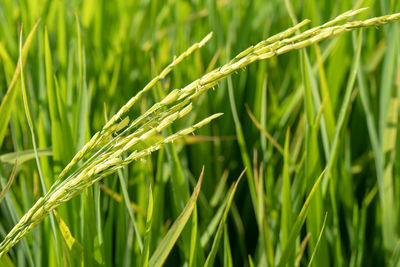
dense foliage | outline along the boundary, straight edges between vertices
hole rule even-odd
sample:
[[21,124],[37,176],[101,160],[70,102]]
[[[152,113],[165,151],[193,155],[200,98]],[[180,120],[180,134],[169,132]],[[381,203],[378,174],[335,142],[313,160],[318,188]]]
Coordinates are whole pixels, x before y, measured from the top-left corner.
[[[0,238],[1,242],[33,205],[47,207],[22,224],[14,234],[23,238],[0,258],[0,266],[99,266],[151,266],[161,264],[171,266],[400,266],[400,25],[395,22],[400,16],[373,18],[400,12],[400,2],[393,0],[325,1],[307,0],[266,1],[214,0],[126,1],[2,0],[0,6],[0,187],[5,189],[0,196]],[[114,123],[105,123],[155,77],[154,84]],[[96,143],[70,164],[75,155],[90,139]],[[287,31],[265,42],[260,42],[275,34]],[[157,112],[145,113],[156,105]],[[345,13],[364,7],[369,9]],[[344,12],[344,17],[331,21]],[[0,250],[8,246],[2,242]]]

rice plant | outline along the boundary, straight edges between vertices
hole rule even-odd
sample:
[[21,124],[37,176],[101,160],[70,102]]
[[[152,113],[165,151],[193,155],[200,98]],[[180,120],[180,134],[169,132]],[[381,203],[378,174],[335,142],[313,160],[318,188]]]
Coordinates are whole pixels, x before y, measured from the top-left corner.
[[[4,75],[0,79],[8,88],[1,92],[0,144],[1,220],[0,264],[6,266],[25,265],[38,266],[60,264],[64,265],[149,266],[171,265],[206,266],[222,265],[267,266],[368,266],[400,264],[400,245],[398,219],[400,212],[398,146],[400,79],[399,29],[395,22],[400,20],[399,4],[382,2],[380,8],[391,15],[365,17],[372,9],[360,8],[362,1],[325,23],[317,24],[331,7],[342,8],[335,4],[316,5],[312,0],[304,4],[303,15],[311,17],[298,22],[296,11],[300,3],[285,1],[285,7],[256,1],[248,4],[245,18],[267,11],[274,12],[283,8],[282,15],[288,26],[277,34],[268,34],[277,21],[264,24],[263,40],[246,48],[242,46],[252,41],[251,26],[223,19],[226,9],[242,21],[241,1],[209,1],[190,5],[182,1],[160,4],[156,1],[133,3],[117,1],[115,6],[102,1],[99,6],[88,0],[81,3],[56,1],[40,5],[38,1],[16,4],[8,0],[0,5],[1,28],[0,51]],[[192,26],[198,41],[188,47],[185,37],[185,24]],[[166,64],[174,45],[188,48]],[[174,20],[164,28],[159,28],[172,9],[175,13]],[[140,85],[142,89],[127,101],[123,98]],[[27,27],[31,31],[24,39]],[[232,51],[238,54],[229,59]],[[247,181],[239,183],[244,175]]]

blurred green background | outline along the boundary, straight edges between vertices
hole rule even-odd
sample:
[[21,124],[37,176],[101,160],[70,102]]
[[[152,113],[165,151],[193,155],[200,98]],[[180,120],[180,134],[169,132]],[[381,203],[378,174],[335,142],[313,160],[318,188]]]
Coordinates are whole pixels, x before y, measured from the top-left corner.
[[[339,133],[336,159],[333,163],[330,182],[319,189],[311,203],[306,223],[297,236],[287,264],[306,266],[317,244],[318,246],[312,266],[400,266],[400,164],[399,111],[400,89],[400,26],[394,24],[362,31],[360,69],[353,75],[358,33],[348,33],[307,48],[304,55],[297,51],[254,64],[232,76],[196,100],[191,115],[173,127],[179,129],[214,113],[223,112],[223,116],[197,133],[154,154],[145,161],[136,163],[105,179],[57,210],[81,246],[76,251],[68,249],[57,226],[55,243],[48,218],[12,250],[0,263],[12,266],[53,266],[57,263],[74,266],[83,260],[85,266],[139,266],[140,250],[133,230],[132,219],[122,187],[127,190],[140,233],[144,233],[148,191],[151,183],[155,202],[150,254],[155,250],[166,231],[179,214],[190,195],[203,166],[205,173],[196,211],[168,258],[165,266],[189,266],[190,238],[194,225],[198,225],[199,243],[196,247],[193,266],[201,266],[210,251],[215,232],[221,217],[229,187],[246,166],[246,177],[240,183],[228,216],[214,266],[271,266],[277,264],[294,223],[313,184],[327,164],[340,112],[345,112],[343,128]],[[247,47],[292,26],[294,20],[310,19],[312,26],[320,25],[350,9],[369,7],[357,20],[400,12],[400,2],[395,0],[319,1],[170,0],[166,1],[86,0],[79,1],[1,0],[0,8],[0,100],[4,98],[18,62],[18,38],[22,24],[24,39],[40,18],[26,61],[24,72],[36,140],[41,150],[41,165],[48,189],[61,170],[90,137],[124,104],[141,89],[176,56],[211,32],[215,33],[210,42],[175,68],[171,74],[133,108],[130,116],[135,117],[174,88],[181,88],[214,68],[222,65]],[[15,98],[9,106],[10,120],[5,113],[0,115],[4,130],[0,136],[0,187],[6,185],[16,155],[8,153],[26,151],[27,161],[19,160],[15,182],[0,205],[0,234],[2,238],[42,194],[32,148],[30,132],[23,108],[22,96],[17,82]],[[182,195],[174,191],[170,181],[181,176],[187,189]],[[311,129],[306,117],[316,118],[323,103],[321,122]],[[311,88],[313,112],[307,111],[310,104],[304,97],[305,87]],[[352,89],[350,106],[342,107],[344,96],[349,85]],[[251,198],[248,181],[254,181],[257,191],[256,204]],[[274,140],[275,144],[251,120],[249,111]],[[317,243],[322,228],[321,241]]]

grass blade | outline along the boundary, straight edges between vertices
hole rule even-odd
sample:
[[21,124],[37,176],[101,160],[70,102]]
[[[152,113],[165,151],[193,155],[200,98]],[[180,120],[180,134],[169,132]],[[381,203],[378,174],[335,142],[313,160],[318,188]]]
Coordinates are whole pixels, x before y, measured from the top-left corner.
[[197,184],[192,195],[189,200],[184,209],[180,215],[175,221],[164,238],[163,239],[158,247],[151,257],[149,262],[149,266],[162,266],[168,255],[186,224],[190,217],[194,208],[200,190],[204,172],[204,167],[201,173]]
[[[289,235],[292,228],[292,224],[293,220],[292,221],[293,214],[292,214],[291,186],[289,170],[289,151],[290,133],[289,128],[286,133],[284,151],[284,161],[282,179],[283,181],[281,193],[281,242],[280,240],[281,247],[285,247],[288,241]],[[288,257],[291,259],[288,264],[289,266],[293,266],[294,262],[294,250],[290,252]]]
[[[24,79],[23,64],[22,36],[22,30],[21,28],[19,43],[20,58],[19,59],[20,72],[22,96],[23,96],[24,109],[27,121],[30,129],[32,141],[33,148],[37,167],[37,171],[38,171],[43,192],[46,194],[47,192],[45,180],[42,174],[41,167],[37,151],[36,140],[33,125],[32,119],[30,114],[25,85]],[[59,253],[58,249],[57,238],[55,227],[55,223],[52,214],[50,214],[50,218],[51,228],[53,236],[53,240],[56,254],[57,263],[60,263]]]
[[39,20],[30,32],[21,50],[20,54],[22,58],[18,60],[18,63],[12,79],[10,83],[6,94],[2,100],[0,106],[0,114],[3,114],[0,117],[0,147],[2,145],[6,129],[7,128],[11,113],[12,112],[17,92],[16,85],[20,76],[21,64],[25,63],[28,53],[30,47],[36,32],[37,28],[39,24]]
[[84,250],[82,244],[73,236],[72,235],[69,227],[56,211],[57,210],[53,210],[53,214],[54,214],[64,241],[72,255],[79,264],[83,264],[84,262],[84,256],[83,258]]
[[320,241],[322,237],[323,232],[325,228],[327,217],[328,213],[326,213],[324,221],[319,235],[315,246],[309,262],[308,267],[311,267],[312,265],[312,263],[316,253],[317,253],[318,248]]
[[2,200],[7,192],[10,188],[14,180],[15,176],[16,169],[17,165],[17,160],[16,160],[9,179],[6,186],[1,190],[0,195],[0,204]]
[[146,222],[144,240],[144,246],[142,251],[141,260],[140,266],[146,267],[149,266],[150,245],[151,237],[152,220],[153,216],[153,195],[151,186],[151,184],[149,188],[148,199],[147,211]]
[[220,241],[224,230],[226,226],[226,222],[227,216],[235,194],[238,185],[242,177],[245,173],[247,169],[243,170],[238,179],[233,185],[231,190],[230,191],[229,198],[227,204],[226,204],[223,216],[220,222],[212,245],[211,250],[208,255],[206,261],[204,265],[205,267],[214,266],[214,263],[216,255],[218,251]]
[[322,179],[323,176],[326,170],[326,167],[314,184],[307,198],[302,207],[298,217],[297,217],[289,236],[288,241],[282,251],[281,256],[278,263],[275,267],[283,267],[289,260],[289,255],[295,244],[295,241],[298,236],[307,216],[308,211],[310,203],[312,200],[315,194],[321,183]]
[[[0,162],[11,164],[15,163],[16,160],[19,166],[20,165],[30,160],[35,159],[35,153],[33,149],[29,150],[27,150],[8,153],[0,155]],[[37,155],[40,157],[48,157],[52,156],[52,150],[49,148],[45,148],[41,149],[37,149]]]

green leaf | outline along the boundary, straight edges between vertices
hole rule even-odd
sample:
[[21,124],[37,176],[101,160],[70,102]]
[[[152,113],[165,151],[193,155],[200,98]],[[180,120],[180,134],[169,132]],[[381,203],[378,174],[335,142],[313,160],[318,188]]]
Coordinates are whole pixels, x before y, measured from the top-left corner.
[[72,255],[76,260],[79,264],[83,264],[84,258],[83,259],[84,251],[82,244],[71,234],[71,233],[70,229],[63,219],[61,217],[56,210],[53,210],[53,214],[54,214],[64,241]]
[[16,168],[17,166],[17,161],[15,161],[14,166],[11,173],[9,180],[6,186],[3,188],[2,189],[0,193],[0,204],[2,200],[5,195],[10,188],[14,180]]
[[227,204],[226,204],[223,216],[220,222],[212,245],[211,250],[208,255],[206,261],[204,265],[205,267],[214,266],[214,262],[219,246],[220,241],[224,230],[227,217],[231,205],[238,185],[242,177],[246,171],[246,168],[240,175],[238,179],[233,185],[231,190],[230,191],[229,198]]
[[[13,164],[16,160],[18,166],[30,160],[35,159],[35,154],[33,149],[28,149],[30,150],[26,150],[8,153],[0,155],[0,162],[6,163],[9,164]],[[37,149],[37,155],[40,157],[48,157],[52,156],[52,149],[50,148],[45,148],[41,149]]]
[[[285,143],[284,150],[284,159],[283,172],[282,176],[283,182],[281,193],[281,225],[280,238],[281,242],[280,243],[282,247],[286,246],[290,232],[292,228],[292,224],[293,220],[292,210],[291,189],[290,191],[291,185],[289,173],[289,151],[290,133],[289,128],[286,133]],[[294,250],[289,253],[290,263],[289,261],[289,266],[293,266],[294,262]]]
[[189,200],[184,209],[169,230],[151,257],[149,262],[149,266],[162,266],[167,257],[182,231],[190,217],[194,208],[200,190],[204,172],[204,167],[201,173],[197,184],[192,195]]
[[140,266],[146,267],[149,266],[150,245],[151,237],[152,220],[153,216],[153,195],[151,185],[150,185],[149,189],[147,211],[145,231],[144,238],[144,244],[141,257]]
[[[0,148],[2,144],[5,134],[5,132],[9,122],[11,113],[13,109],[15,100],[16,99],[16,95],[18,91],[18,87],[15,86],[18,81],[19,83],[21,67],[20,64],[21,60],[18,60],[18,63],[12,79],[7,90],[6,94],[2,100],[0,106]],[[36,31],[39,24],[39,20],[29,33],[27,38],[23,46],[22,51],[22,63],[25,64],[29,49],[33,40]]]
[[289,236],[288,241],[282,251],[281,256],[278,263],[275,267],[280,267],[285,266],[286,263],[290,260],[289,256],[296,243],[295,241],[297,238],[306,219],[310,203],[312,200],[321,183],[322,179],[323,176],[326,170],[327,169],[325,169],[318,178],[314,184],[307,198],[302,207],[299,215],[296,219]]
[[316,253],[317,253],[318,248],[320,241],[322,237],[323,232],[325,228],[327,217],[328,213],[326,213],[324,221],[319,235],[315,246],[313,251],[309,262],[308,267],[311,267],[312,265],[312,263]]

